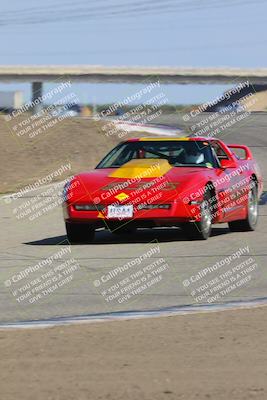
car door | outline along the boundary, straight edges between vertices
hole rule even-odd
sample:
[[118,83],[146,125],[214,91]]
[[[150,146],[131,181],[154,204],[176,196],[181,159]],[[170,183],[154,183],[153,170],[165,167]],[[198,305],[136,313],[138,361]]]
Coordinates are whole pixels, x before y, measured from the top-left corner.
[[230,160],[231,158],[230,154],[227,152],[225,147],[223,147],[219,141],[213,141],[211,144],[212,150],[218,164],[216,171],[217,180],[216,185],[216,189],[218,196],[219,205],[222,213],[222,220],[228,220],[237,219],[240,214],[240,211],[244,209],[244,193],[246,185],[246,177],[243,171],[238,168],[238,163],[236,163],[236,168],[222,168],[221,164],[222,160]]

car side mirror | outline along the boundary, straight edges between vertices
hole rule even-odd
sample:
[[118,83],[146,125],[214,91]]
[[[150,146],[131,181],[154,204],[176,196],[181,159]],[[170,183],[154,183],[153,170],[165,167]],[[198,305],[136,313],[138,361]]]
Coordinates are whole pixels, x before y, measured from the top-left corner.
[[223,169],[232,168],[236,168],[237,166],[236,162],[232,159],[222,159],[220,160],[221,168]]

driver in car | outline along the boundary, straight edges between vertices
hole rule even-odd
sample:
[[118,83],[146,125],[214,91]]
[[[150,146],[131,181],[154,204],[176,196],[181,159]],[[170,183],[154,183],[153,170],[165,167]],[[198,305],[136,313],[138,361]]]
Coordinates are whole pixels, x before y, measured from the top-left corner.
[[187,152],[186,163],[191,164],[200,164],[204,162],[204,154],[200,152],[197,148],[191,148],[187,150]]

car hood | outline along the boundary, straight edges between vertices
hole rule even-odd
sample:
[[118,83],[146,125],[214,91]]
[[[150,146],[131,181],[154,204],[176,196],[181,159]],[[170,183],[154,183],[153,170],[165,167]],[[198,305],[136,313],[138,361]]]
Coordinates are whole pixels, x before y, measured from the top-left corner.
[[144,159],[146,160],[133,160],[117,168],[112,168],[96,169],[92,171],[82,173],[74,177],[74,181],[79,182],[75,186],[75,195],[73,192],[72,197],[88,200],[88,196],[92,199],[97,198],[104,199],[102,193],[108,191],[110,192],[109,200],[125,190],[130,191],[135,191],[141,186],[147,183],[152,185],[153,182],[158,185],[165,180],[166,185],[162,188],[169,192],[174,191],[179,193],[184,192],[188,188],[197,185],[203,185],[209,178],[211,172],[211,168],[201,167],[174,167],[169,164],[167,160],[158,159],[152,160]]

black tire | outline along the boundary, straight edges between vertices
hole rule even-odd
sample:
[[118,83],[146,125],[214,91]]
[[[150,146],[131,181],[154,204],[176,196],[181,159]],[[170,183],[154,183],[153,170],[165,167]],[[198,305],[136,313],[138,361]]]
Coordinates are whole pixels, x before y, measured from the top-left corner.
[[257,184],[255,181],[251,181],[250,190],[249,189],[247,208],[247,215],[246,219],[242,220],[238,220],[229,222],[230,223],[228,223],[230,231],[235,232],[254,231],[256,228],[258,220],[258,191]]
[[89,243],[93,241],[94,239],[95,230],[89,226],[85,224],[77,224],[67,223],[67,221],[65,225],[66,227],[67,237],[69,242],[72,244],[79,243]]
[[201,221],[195,222],[185,223],[182,228],[187,238],[193,240],[207,240],[210,236],[212,229],[212,214],[211,207],[212,195],[210,191],[206,190],[203,201],[200,206],[201,212]]

